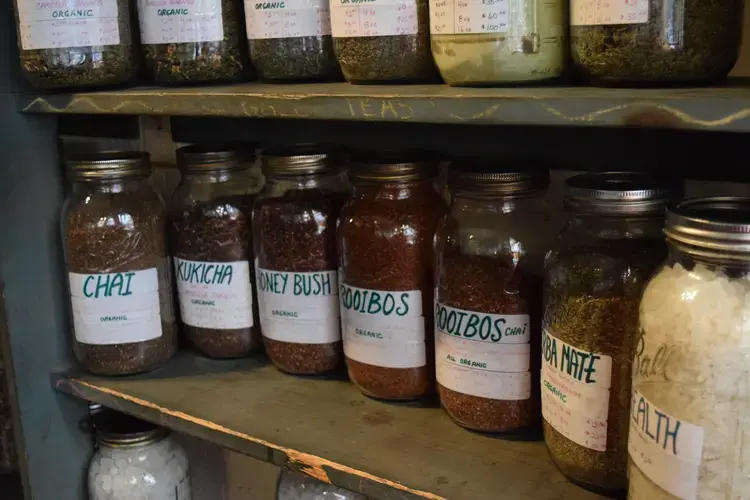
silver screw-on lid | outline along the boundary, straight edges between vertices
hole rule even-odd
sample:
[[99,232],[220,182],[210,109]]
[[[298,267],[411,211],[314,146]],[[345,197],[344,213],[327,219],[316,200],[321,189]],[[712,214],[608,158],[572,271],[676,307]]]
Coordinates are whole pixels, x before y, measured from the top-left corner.
[[607,172],[603,173],[588,173],[574,176],[566,180],[564,198],[565,208],[574,213],[622,216],[654,216],[663,214],[667,205],[682,194],[679,184],[672,179],[647,173],[629,172]]
[[545,190],[549,185],[549,169],[544,167],[528,165],[513,169],[511,165],[500,164],[493,162],[470,160],[458,160],[451,163],[448,172],[448,185],[451,190],[464,190],[486,194],[511,197],[527,195]]
[[69,155],[66,159],[66,164],[72,178],[81,181],[93,181],[109,179],[117,179],[136,176],[148,176],[151,172],[150,157],[146,152],[126,151],[107,152]]

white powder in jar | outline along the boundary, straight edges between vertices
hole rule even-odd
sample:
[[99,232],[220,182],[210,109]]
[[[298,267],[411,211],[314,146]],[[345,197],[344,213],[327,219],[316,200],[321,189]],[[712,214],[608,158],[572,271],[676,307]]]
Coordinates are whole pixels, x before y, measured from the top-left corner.
[[[640,307],[640,323],[644,334],[637,347],[633,368],[634,394],[646,399],[635,400],[631,409],[630,444],[652,453],[647,462],[639,462],[631,447],[629,499],[634,500],[655,500],[680,498],[693,498],[699,500],[750,499],[750,276],[729,277],[723,271],[697,264],[691,271],[677,263],[660,271],[646,287]],[[673,429],[678,421],[682,424],[680,442],[663,438],[663,414],[672,419]],[[647,443],[641,430],[647,427],[656,443]],[[658,422],[644,418],[644,413],[657,411]],[[689,460],[690,449],[699,451],[694,461]],[[665,487],[671,491],[681,490],[679,497],[667,492]],[[684,480],[694,473],[698,480]],[[649,411],[642,411],[645,404]]]

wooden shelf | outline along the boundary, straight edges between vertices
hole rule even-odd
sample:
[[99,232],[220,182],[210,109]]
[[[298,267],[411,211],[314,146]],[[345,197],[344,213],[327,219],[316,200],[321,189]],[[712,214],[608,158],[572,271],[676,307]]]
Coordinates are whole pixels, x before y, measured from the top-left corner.
[[77,373],[52,376],[53,385],[61,391],[212,442],[258,459],[282,465],[290,461],[292,466],[312,476],[380,500],[403,500],[419,498],[461,500],[500,498],[507,500],[585,500],[601,498],[566,481],[549,460],[543,442],[492,438],[466,431],[453,424],[440,408],[388,404],[363,397],[349,381],[301,378],[284,375],[268,364],[262,357],[237,361],[213,361],[183,353],[166,367],[150,374],[125,378],[103,378]]
[[728,86],[679,89],[605,89],[588,87],[454,88],[443,85],[393,86],[356,86],[343,83],[278,85],[251,83],[218,87],[154,88],[66,94],[48,94],[22,98],[21,107],[24,112],[36,113],[106,114],[278,118],[467,124],[481,124],[603,126],[638,125],[745,132],[750,130],[750,82],[734,79]]

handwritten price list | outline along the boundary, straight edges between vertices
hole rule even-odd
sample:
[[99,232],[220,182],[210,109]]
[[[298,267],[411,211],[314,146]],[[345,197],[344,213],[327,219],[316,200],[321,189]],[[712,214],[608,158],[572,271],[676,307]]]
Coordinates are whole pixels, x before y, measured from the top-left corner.
[[481,33],[503,33],[508,31],[509,18],[508,7],[508,0],[430,0],[431,34],[458,34]]
[[245,0],[245,6],[247,33],[249,39],[268,39],[331,35],[330,11],[327,0],[286,0],[282,2],[260,2],[256,0]]
[[331,18],[333,37],[366,37],[416,34],[418,30],[417,8],[415,0],[373,0],[354,3],[350,0],[332,0],[331,7]]
[[19,22],[21,43],[24,50],[52,49],[74,47],[116,45],[120,43],[120,39],[118,19],[117,0],[102,0],[101,5],[95,1],[90,7],[63,9],[48,6],[44,3],[24,1],[18,1]]
[[142,41],[147,44],[190,43],[199,42],[224,40],[221,0],[188,0],[176,5],[171,5],[163,0],[139,0],[139,11]]
[[571,0],[571,25],[578,26],[624,24],[635,24],[648,22],[649,0]]

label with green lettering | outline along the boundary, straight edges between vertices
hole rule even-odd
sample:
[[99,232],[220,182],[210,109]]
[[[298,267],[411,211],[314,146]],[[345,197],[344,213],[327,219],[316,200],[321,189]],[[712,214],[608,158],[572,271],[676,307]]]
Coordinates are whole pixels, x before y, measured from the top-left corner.
[[346,356],[357,361],[377,366],[393,368],[415,368],[426,365],[425,325],[422,309],[422,295],[420,290],[398,291],[387,291],[358,288],[341,283],[339,290],[342,320],[342,334]]
[[436,378],[441,385],[457,392],[497,400],[524,400],[531,398],[530,353],[530,335],[529,316],[525,314],[495,314],[459,309],[436,303],[435,308],[436,362]]
[[285,272],[256,267],[256,277],[262,334],[269,339],[291,343],[320,344],[336,342],[341,339],[339,317],[337,272],[333,271],[301,272]]
[[222,10],[222,0],[138,0],[138,16],[140,23],[142,43],[149,44],[188,43],[218,41],[224,41]]
[[100,274],[69,273],[69,280],[75,336],[80,343],[101,345],[141,342],[161,337],[162,333],[161,314],[158,273],[156,267],[145,270]]

